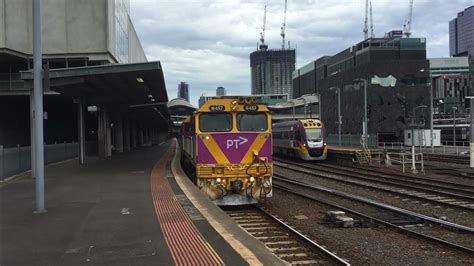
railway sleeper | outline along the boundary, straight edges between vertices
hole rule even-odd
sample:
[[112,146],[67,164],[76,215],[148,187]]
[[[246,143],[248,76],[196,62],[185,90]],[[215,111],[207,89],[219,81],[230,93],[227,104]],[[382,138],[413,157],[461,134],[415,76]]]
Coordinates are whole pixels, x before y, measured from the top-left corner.
[[282,235],[278,236],[259,236],[255,237],[256,239],[260,240],[264,241],[262,240],[267,240],[272,239],[270,240],[279,239],[287,239],[290,237],[287,235]]
[[249,232],[254,231],[259,231],[263,230],[276,231],[281,230],[278,228],[273,226],[270,226],[266,227],[248,227],[244,229]]
[[300,246],[295,246],[297,247],[287,247],[273,248],[269,248],[271,251],[276,253],[281,252],[291,251],[300,250],[306,250],[308,249]]
[[291,265],[325,265],[329,262],[322,260],[302,260],[300,261],[293,261],[292,260]]
[[278,257],[283,258],[300,257],[306,257],[310,258],[311,256],[310,254],[306,253],[288,253],[284,254],[276,254]]

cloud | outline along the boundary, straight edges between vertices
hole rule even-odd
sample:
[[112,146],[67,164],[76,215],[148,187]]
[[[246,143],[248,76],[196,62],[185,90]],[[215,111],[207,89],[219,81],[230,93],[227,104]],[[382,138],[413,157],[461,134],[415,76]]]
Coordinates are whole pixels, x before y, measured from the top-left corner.
[[[280,28],[283,21],[283,10],[284,0],[269,0],[263,1],[239,0],[131,0],[131,16],[135,27],[149,60],[160,60],[163,66],[169,99],[176,97],[177,86],[180,81],[185,81],[189,84],[192,104],[197,105],[197,98],[203,93],[215,96],[215,89],[219,86],[225,87],[229,94],[250,94],[250,73],[249,54],[256,49],[263,22],[263,5],[267,4],[266,42],[270,48],[281,48]],[[297,64],[301,66],[323,55],[332,55],[363,40],[364,6],[365,0],[288,0],[288,6],[286,39],[290,41],[292,47],[297,47]],[[473,4],[473,0],[457,0],[453,1],[435,0],[416,0],[414,4],[412,24],[412,37],[427,37],[427,57],[449,56],[449,39],[448,30],[449,20],[455,18],[457,13]],[[390,30],[402,29],[408,13],[409,0],[396,1],[386,0],[372,0],[374,28],[376,37],[380,37]]]

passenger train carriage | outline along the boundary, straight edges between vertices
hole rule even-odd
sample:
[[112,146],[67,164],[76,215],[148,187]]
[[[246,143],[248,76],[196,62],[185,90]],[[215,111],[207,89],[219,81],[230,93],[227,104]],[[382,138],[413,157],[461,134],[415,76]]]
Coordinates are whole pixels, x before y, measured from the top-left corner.
[[194,183],[218,205],[240,205],[257,203],[272,195],[272,138],[271,115],[266,106],[256,103],[253,97],[241,97],[237,99],[212,99],[207,102],[190,117],[185,120],[181,127],[181,147],[183,155],[183,164]]
[[273,123],[273,143],[274,153],[277,154],[289,156],[305,160],[325,160],[327,157],[327,147],[324,127],[321,121],[316,119],[301,119],[303,120],[298,120]]

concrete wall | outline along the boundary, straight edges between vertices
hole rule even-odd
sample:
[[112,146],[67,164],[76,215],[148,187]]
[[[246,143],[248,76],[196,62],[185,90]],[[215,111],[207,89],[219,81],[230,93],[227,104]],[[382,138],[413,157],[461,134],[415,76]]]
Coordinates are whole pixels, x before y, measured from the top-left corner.
[[[4,47],[8,48],[24,53],[31,53],[32,49],[32,34],[31,30],[32,18],[32,6],[31,1],[27,0],[2,0],[4,3],[4,8],[2,16],[4,16],[5,23],[4,42]],[[14,27],[10,27],[9,25],[14,25]]]
[[129,61],[130,63],[141,62],[146,62],[148,61],[145,54],[137,35],[130,18],[129,19]]
[[[116,52],[115,25],[115,0],[42,0],[42,34],[43,54],[48,55],[53,55],[57,57],[65,57],[60,55],[88,54],[94,56],[94,60],[109,60],[109,53],[115,56]],[[26,54],[32,54],[32,0],[0,0],[0,48],[8,48]],[[129,18],[129,62],[143,62],[147,60],[135,31]]]
[[5,0],[0,0],[0,47],[5,47],[5,16],[6,18],[5,9]]

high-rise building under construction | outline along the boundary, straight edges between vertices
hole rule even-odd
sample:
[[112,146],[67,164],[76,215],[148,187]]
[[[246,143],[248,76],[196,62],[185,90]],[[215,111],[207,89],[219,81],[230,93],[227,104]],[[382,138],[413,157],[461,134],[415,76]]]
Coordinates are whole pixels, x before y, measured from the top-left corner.
[[292,89],[292,73],[295,69],[295,49],[280,49],[274,50],[270,49],[268,50],[260,46],[259,50],[255,51],[250,54],[251,78],[251,91],[252,95],[259,94],[288,94],[291,99],[293,94]]
[[284,11],[284,17],[280,35],[282,38],[282,44],[281,49],[268,49],[268,46],[265,42],[266,14],[266,5],[264,11],[262,32],[260,34],[260,44],[256,50],[250,54],[251,78],[251,91],[252,95],[269,94],[287,94],[290,99],[293,95],[292,80],[292,73],[295,69],[295,49],[291,49],[288,41],[288,47],[285,47],[286,25],[287,0],[285,0]]

